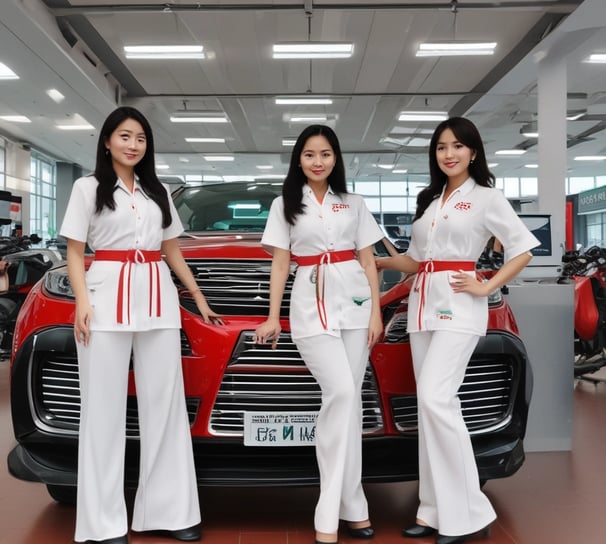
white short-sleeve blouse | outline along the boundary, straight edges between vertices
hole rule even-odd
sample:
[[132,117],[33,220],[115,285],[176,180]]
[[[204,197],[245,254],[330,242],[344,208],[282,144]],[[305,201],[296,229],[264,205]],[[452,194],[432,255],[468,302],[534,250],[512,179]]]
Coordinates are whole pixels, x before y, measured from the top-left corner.
[[[292,255],[301,256],[319,255],[328,251],[358,250],[371,246],[384,236],[361,196],[349,193],[339,195],[330,190],[326,194],[321,204],[316,200],[310,187],[306,185],[303,191],[304,212],[296,217],[295,226],[291,225],[285,220],[282,197],[276,198],[272,204],[262,241],[265,248],[271,253],[274,247],[289,250]],[[291,296],[290,311],[291,334],[294,339],[322,334],[340,335],[341,329],[367,329],[370,317],[371,303],[370,287],[365,273],[357,259],[325,265],[325,300],[327,320],[327,331],[323,328],[319,315],[316,300],[317,275],[315,266],[298,266]]]
[[[119,178],[114,193],[115,211],[105,207],[101,213],[95,213],[96,193],[98,182],[94,176],[78,178],[74,184],[60,231],[61,236],[85,243],[93,250],[160,250],[163,241],[177,237],[183,232],[183,227],[166,186],[172,220],[171,225],[163,230],[161,209],[143,190],[137,178],[132,194]],[[178,296],[167,265],[163,260],[158,263],[159,283],[152,281],[151,276],[156,270],[147,263],[132,265],[130,280],[123,290],[129,296],[130,314],[125,316],[124,323],[117,323],[117,301],[119,277],[122,263],[113,261],[95,261],[91,264],[86,276],[89,299],[93,308],[93,315],[90,326],[91,330],[117,331],[122,330],[147,330],[159,328],[180,328],[180,316]],[[156,316],[158,303],[156,288],[160,290],[160,316]]]
[[[479,185],[470,177],[466,182],[453,192],[442,205],[442,195],[432,201],[421,218],[413,222],[410,245],[406,255],[419,262],[430,260],[461,261],[477,261],[490,237],[495,236],[503,244],[506,261],[539,245],[537,238],[529,231],[500,190]],[[469,293],[455,293],[449,283],[452,271],[444,271],[427,274],[423,314],[419,316],[420,293],[416,288],[410,293],[408,315],[408,332],[423,330],[448,330],[485,335],[488,321],[488,311],[487,298],[475,296]]]

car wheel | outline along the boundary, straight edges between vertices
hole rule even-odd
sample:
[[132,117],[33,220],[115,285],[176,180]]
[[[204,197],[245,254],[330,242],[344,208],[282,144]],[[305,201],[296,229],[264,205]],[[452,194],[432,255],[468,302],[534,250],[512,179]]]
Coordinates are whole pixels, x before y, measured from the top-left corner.
[[69,486],[55,485],[47,484],[47,488],[48,492],[53,499],[61,504],[76,505],[76,494],[77,488],[73,486]]

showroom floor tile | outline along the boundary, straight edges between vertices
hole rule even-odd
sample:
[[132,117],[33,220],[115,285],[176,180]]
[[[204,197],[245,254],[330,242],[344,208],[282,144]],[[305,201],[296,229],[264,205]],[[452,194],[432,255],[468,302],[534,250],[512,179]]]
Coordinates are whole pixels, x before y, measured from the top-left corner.
[[[573,452],[529,453],[522,469],[510,478],[488,482],[485,488],[499,516],[488,539],[473,538],[467,541],[491,544],[602,544],[606,541],[603,517],[606,500],[606,383],[577,382],[575,389],[575,403]],[[317,494],[317,488],[225,488],[202,488],[200,492],[203,512],[203,542],[207,544],[311,544],[314,536],[312,528],[313,510]],[[0,472],[0,544],[46,544],[69,543],[73,541],[74,508],[57,504],[48,495],[43,485],[15,480],[7,473],[5,458],[14,443],[11,427],[8,394],[8,363],[0,360],[0,453],[5,468]],[[372,519],[377,532],[373,544],[433,543],[434,538],[405,541],[400,535],[401,526],[413,520],[416,504],[416,482],[372,484],[366,486]],[[130,537],[130,544],[162,544],[176,541],[156,536],[137,534]],[[355,544],[343,529],[340,540],[344,544]]]

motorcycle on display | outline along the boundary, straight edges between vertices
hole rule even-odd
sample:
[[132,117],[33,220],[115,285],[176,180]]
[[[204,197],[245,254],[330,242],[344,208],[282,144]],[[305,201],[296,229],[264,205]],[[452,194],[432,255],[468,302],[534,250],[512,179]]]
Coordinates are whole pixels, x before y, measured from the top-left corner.
[[600,381],[586,376],[606,366],[606,249],[594,246],[582,252],[577,250],[565,253],[562,259],[564,265],[557,283],[565,283],[574,282],[574,376],[592,381]]
[[38,244],[42,240],[36,235],[22,236],[0,237],[0,359],[7,359],[10,355],[14,328],[17,316],[24,301],[31,288],[43,277],[47,270],[60,263],[64,260],[60,252],[54,249],[44,248],[32,248],[32,244]]

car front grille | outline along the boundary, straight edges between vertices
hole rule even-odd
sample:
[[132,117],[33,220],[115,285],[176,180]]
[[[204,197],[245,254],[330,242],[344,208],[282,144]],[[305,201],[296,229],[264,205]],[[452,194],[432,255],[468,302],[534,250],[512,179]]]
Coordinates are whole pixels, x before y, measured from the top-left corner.
[[[80,396],[78,366],[76,354],[59,354],[52,351],[38,353],[37,362],[37,370],[34,374],[32,385],[32,397],[39,426],[53,432],[57,432],[61,434],[76,435],[78,431],[80,414]],[[130,438],[139,438],[137,399],[130,395],[127,399],[126,424],[126,436]],[[194,397],[186,397],[186,405],[190,426],[194,422],[197,415],[201,399]]]
[[[307,369],[292,340],[289,333],[281,333],[275,351],[268,345],[258,345],[253,342],[253,331],[246,331],[241,334],[224,375],[211,415],[209,430],[210,434],[228,436],[243,436],[244,412],[248,411],[261,412],[284,412],[319,411],[321,403],[321,391],[316,381]],[[384,428],[376,381],[370,364],[366,370],[362,390],[363,420],[363,432],[368,435]]]
[[[269,308],[269,287],[271,268],[271,260],[215,260],[209,259],[203,260],[187,259],[187,263],[191,269],[198,286],[204,294],[209,304],[214,311],[223,315],[267,315]],[[293,264],[285,286],[281,309],[281,316],[287,317],[294,275],[295,265]],[[175,277],[175,282],[180,285],[179,281]]]
[[[506,356],[495,356],[488,358],[473,357],[467,368],[464,380],[458,393],[465,422],[471,434],[479,434],[503,426],[508,422],[513,408],[512,383],[514,373],[513,362]],[[402,433],[416,433],[418,424],[417,415],[417,399],[414,395],[393,397],[390,401],[394,419],[397,429]]]

